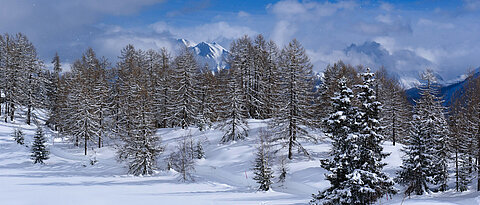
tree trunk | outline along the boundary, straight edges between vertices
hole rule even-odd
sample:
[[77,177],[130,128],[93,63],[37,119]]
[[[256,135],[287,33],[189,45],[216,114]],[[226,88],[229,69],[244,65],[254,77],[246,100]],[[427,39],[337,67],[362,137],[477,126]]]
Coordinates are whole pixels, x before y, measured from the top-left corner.
[[87,139],[88,141],[87,136],[85,133],[84,137],[85,141],[84,139],[84,150],[86,156],[87,154]]
[[12,121],[13,123],[15,110],[15,106],[12,102],[11,104],[11,111],[10,109],[11,112],[10,117],[10,121]]
[[459,172],[458,157],[458,150],[456,150],[455,155],[455,162],[456,178],[456,190],[458,193],[459,189]]
[[29,126],[31,123],[31,106],[28,106],[27,111],[27,117],[26,122]]

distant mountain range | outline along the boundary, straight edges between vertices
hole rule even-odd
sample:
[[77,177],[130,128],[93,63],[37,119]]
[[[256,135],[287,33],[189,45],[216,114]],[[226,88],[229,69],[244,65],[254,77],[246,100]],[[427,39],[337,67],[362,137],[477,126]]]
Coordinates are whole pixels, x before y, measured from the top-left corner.
[[[368,56],[369,61],[373,61],[374,64],[382,64],[388,67],[392,67],[396,57],[405,60],[411,60],[420,65],[429,63],[426,60],[405,51],[391,54],[379,44],[373,41],[371,42],[366,42],[361,45],[352,44],[343,50],[348,57],[357,58],[360,56]],[[219,44],[214,42],[209,43],[207,42],[194,43],[185,39],[177,39],[177,46],[180,47],[186,46],[193,51],[200,66],[206,65],[210,70],[215,72],[229,67],[227,60],[230,54],[229,51]],[[415,100],[419,98],[419,91],[416,85],[420,84],[419,75],[420,71],[416,70],[412,70],[404,72],[400,72],[397,70],[391,70],[392,74],[398,77],[402,84],[407,88],[406,92],[408,100],[413,104]],[[450,105],[453,99],[453,96],[457,90],[464,88],[469,79],[464,76],[459,76],[453,80],[445,81],[437,72],[436,74],[438,86],[440,87],[440,93],[444,98],[446,106]],[[317,73],[314,78],[316,86],[321,84],[322,73]],[[480,68],[476,68],[474,77],[478,77],[480,74]]]
[[[453,102],[455,93],[460,90],[463,90],[467,84],[470,80],[478,78],[480,75],[480,67],[475,70],[473,77],[465,78],[462,80],[448,84],[443,84],[441,83],[437,84],[440,88],[440,96],[443,96],[444,102],[444,106],[449,106]],[[407,99],[413,104],[414,104],[414,100],[416,100],[420,98],[420,92],[418,88],[414,87],[407,90],[406,91]]]

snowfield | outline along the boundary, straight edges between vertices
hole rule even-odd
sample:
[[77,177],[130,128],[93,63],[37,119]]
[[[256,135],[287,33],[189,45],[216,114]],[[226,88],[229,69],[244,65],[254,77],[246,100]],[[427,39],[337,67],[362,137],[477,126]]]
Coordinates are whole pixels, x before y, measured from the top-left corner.
[[[223,132],[213,129],[202,132],[195,128],[187,130],[177,129],[161,129],[156,133],[162,137],[166,150],[162,158],[168,155],[178,138],[190,133],[195,140],[203,140],[207,159],[197,160],[195,182],[180,183],[174,171],[165,171],[163,160],[159,160],[161,169],[153,176],[137,177],[126,175],[126,168],[116,161],[114,146],[110,145],[100,149],[89,149],[89,155],[84,156],[81,148],[74,147],[70,142],[57,138],[53,143],[53,136],[57,135],[45,127],[45,132],[49,141],[50,158],[45,165],[32,164],[29,148],[15,143],[11,136],[14,129],[21,126],[26,135],[25,141],[27,145],[31,144],[36,127],[27,125],[20,119],[15,123],[0,123],[0,205],[33,204],[65,205],[70,204],[113,204],[117,205],[138,204],[306,204],[318,190],[327,188],[330,184],[323,179],[325,171],[320,167],[319,158],[328,156],[329,145],[328,140],[322,140],[317,144],[305,142],[305,147],[310,151],[312,158],[295,155],[295,159],[288,165],[290,172],[284,185],[274,184],[272,190],[267,192],[256,192],[257,185],[253,179],[252,165],[254,160],[255,144],[259,130],[267,127],[266,122],[259,120],[249,120],[250,133],[247,140],[223,145],[218,143]],[[480,193],[473,191],[459,193],[449,191],[445,193],[434,193],[423,196],[413,196],[404,200],[403,204],[414,205],[434,204],[439,205],[455,204],[464,205],[480,205]],[[389,164],[384,168],[392,177],[401,164],[401,145],[393,146],[387,141],[384,145],[386,152],[392,153],[385,161]],[[383,197],[377,204],[402,204],[404,194],[398,194],[392,198]],[[97,159],[97,163],[91,165],[91,159]],[[316,136],[323,139],[323,134],[319,132]],[[273,167],[275,173],[277,177],[277,167]],[[402,191],[402,187],[396,186]]]

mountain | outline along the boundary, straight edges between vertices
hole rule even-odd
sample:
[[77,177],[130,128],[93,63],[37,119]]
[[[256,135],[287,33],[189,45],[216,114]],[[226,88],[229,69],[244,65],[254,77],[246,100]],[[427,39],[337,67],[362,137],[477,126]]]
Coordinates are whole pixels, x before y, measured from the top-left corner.
[[210,43],[206,42],[201,42],[197,44],[187,40],[183,39],[177,39],[179,46],[187,46],[196,56],[198,62],[200,66],[207,65],[210,70],[215,71],[219,71],[220,69],[229,68],[227,61],[228,57],[230,54],[228,50],[227,50],[219,44],[214,42]]
[[[414,51],[405,49],[397,50],[388,50],[378,42],[372,41],[366,41],[362,44],[357,44],[353,43],[343,50],[345,57],[344,62],[354,65],[362,65],[376,69],[377,69],[383,66],[394,76],[399,79],[400,83],[406,88],[411,88],[419,84],[419,77],[421,72],[426,68],[433,67],[433,63],[423,57],[417,55]],[[437,78],[442,79],[438,74]]]
[[[480,67],[473,72],[475,72],[473,76],[474,77],[470,77],[466,78],[465,75],[457,77],[458,81],[454,81],[450,83],[446,82],[445,81],[442,85],[442,82],[436,84],[440,87],[440,96],[443,96],[444,100],[444,106],[448,107],[449,106],[450,106],[455,96],[454,96],[457,91],[459,91],[463,90],[469,81],[477,78],[480,77]],[[407,99],[413,104],[414,104],[414,100],[416,100],[420,98],[420,92],[418,88],[414,87],[407,90],[406,91]]]

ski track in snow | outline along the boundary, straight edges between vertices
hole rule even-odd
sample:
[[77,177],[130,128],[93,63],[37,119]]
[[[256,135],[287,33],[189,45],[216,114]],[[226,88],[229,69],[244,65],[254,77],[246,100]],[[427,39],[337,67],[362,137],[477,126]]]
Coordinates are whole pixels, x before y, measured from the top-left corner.
[[[50,152],[50,158],[45,165],[34,165],[30,159],[30,149],[15,143],[10,135],[16,127],[21,127],[26,135],[25,144],[31,144],[36,127],[25,125],[21,118],[12,123],[0,122],[0,205],[61,204],[116,204],[247,204],[306,204],[318,190],[327,188],[330,184],[323,178],[326,171],[320,168],[319,157],[328,156],[329,145],[327,140],[321,140],[319,144],[303,143],[311,154],[312,158],[303,157],[296,153],[295,159],[289,163],[290,172],[284,185],[274,184],[272,190],[267,192],[258,192],[253,176],[252,166],[254,158],[256,137],[260,129],[267,129],[266,121],[249,120],[250,133],[247,140],[223,144],[219,144],[222,134],[220,130],[209,130],[202,132],[195,128],[185,130],[168,128],[159,130],[157,134],[161,136],[166,149],[161,158],[165,157],[175,145],[175,141],[185,135],[191,134],[194,139],[204,141],[205,159],[197,160],[195,182],[180,183],[174,171],[158,171],[154,176],[137,177],[126,175],[126,167],[116,161],[114,146],[90,149],[87,156],[83,155],[83,149],[74,147],[70,142],[58,139],[52,144],[52,137],[57,134],[45,128]],[[480,205],[480,193],[473,191],[458,193],[449,191],[445,193],[414,196],[402,202],[406,205],[422,205],[426,204],[443,205],[459,204],[464,205]],[[385,161],[388,165],[384,169],[392,177],[401,163],[401,145],[393,146],[387,141],[384,146],[386,152],[392,153]],[[401,205],[404,194],[397,194],[393,199],[384,197],[377,204]],[[95,157],[99,162],[92,166],[89,160]],[[276,173],[278,167],[272,167]],[[472,190],[477,184],[472,184]],[[402,187],[396,186],[402,191]]]

